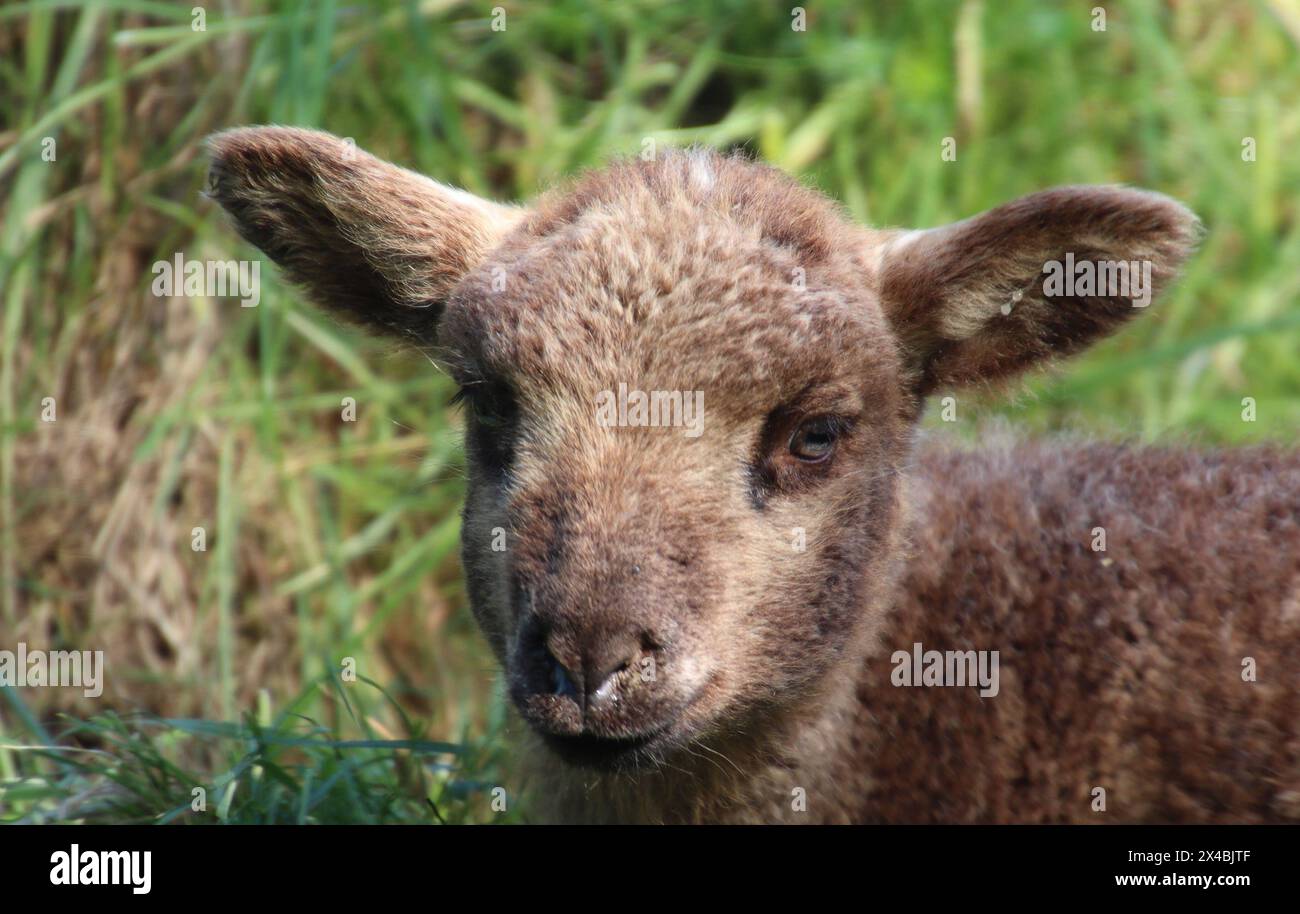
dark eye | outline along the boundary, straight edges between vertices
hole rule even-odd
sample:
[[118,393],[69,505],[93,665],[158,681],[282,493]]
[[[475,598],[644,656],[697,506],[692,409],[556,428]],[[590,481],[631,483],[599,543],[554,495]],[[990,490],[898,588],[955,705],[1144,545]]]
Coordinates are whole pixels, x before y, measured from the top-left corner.
[[513,399],[509,394],[498,391],[492,391],[474,398],[472,402],[472,408],[476,419],[484,426],[495,431],[503,429],[510,425],[513,420],[515,412]]
[[513,393],[508,386],[500,382],[476,380],[463,384],[453,402],[463,402],[472,421],[468,424],[467,444],[481,467],[493,475],[502,475],[508,472],[513,460],[518,421],[518,411]]
[[453,403],[465,403],[476,422],[487,430],[498,431],[506,428],[515,420],[516,410],[513,394],[504,384],[492,382],[472,382],[462,386],[453,399]]
[[802,461],[810,463],[818,463],[826,459],[833,453],[840,430],[837,422],[831,417],[822,416],[810,419],[803,422],[792,435],[788,446],[790,454]]

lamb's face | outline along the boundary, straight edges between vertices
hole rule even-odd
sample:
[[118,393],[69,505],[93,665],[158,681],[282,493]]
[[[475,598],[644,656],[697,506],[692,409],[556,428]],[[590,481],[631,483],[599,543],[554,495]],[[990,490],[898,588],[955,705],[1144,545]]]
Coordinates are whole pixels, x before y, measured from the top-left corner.
[[646,200],[589,210],[564,223],[532,218],[459,286],[442,318],[438,340],[465,394],[470,482],[464,524],[464,556],[474,611],[506,670],[510,695],[528,721],[567,759],[606,765],[643,764],[724,726],[741,727],[749,712],[793,699],[832,663],[863,621],[864,596],[886,550],[907,426],[895,345],[856,265],[764,239],[752,224],[688,207],[687,199]]
[[[467,394],[470,481],[463,548],[474,611],[506,670],[513,698],[528,721],[568,758],[615,766],[665,759],[672,749],[726,730],[760,731],[755,715],[803,696],[876,620],[871,610],[895,552],[898,481],[915,404],[930,391],[1008,377],[1044,359],[1080,350],[1140,312],[1189,253],[1198,231],[1191,212],[1160,195],[1112,187],[1072,187],[1037,193],[950,226],[914,232],[872,232],[847,223],[829,201],[768,168],[708,153],[666,151],[654,162],[625,162],[548,196],[528,212],[494,204],[388,164],[329,134],[290,128],[248,128],[213,137],[210,193],[231,215],[238,230],[327,308],[355,322],[443,353]],[[1143,290],[1048,287],[1042,273],[1066,258],[1134,264],[1151,284]]]

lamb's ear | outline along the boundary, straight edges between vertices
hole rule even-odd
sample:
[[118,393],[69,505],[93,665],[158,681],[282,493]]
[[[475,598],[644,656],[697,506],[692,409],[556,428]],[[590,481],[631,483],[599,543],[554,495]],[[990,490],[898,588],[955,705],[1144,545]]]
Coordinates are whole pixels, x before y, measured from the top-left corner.
[[[1175,274],[1199,238],[1199,222],[1186,207],[1160,194],[1111,186],[1075,186],[1033,194],[958,223],[925,231],[885,233],[880,239],[877,281],[882,305],[908,356],[921,395],[943,387],[1004,379],[1042,360],[1078,352],[1141,312]],[[1090,268],[1096,281],[1084,285]]]
[[208,193],[229,213],[239,233],[278,264],[292,281],[304,287],[315,301],[349,321],[423,344],[431,343],[445,297],[468,270],[478,265],[523,212],[450,188],[356,149],[354,144],[324,132],[278,127],[251,127],[222,132],[208,139],[211,158]]

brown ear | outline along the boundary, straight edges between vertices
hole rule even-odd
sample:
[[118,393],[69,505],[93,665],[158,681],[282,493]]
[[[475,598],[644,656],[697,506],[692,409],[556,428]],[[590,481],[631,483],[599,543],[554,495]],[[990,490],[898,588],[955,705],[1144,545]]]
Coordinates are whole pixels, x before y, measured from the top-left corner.
[[523,212],[483,200],[370,156],[351,143],[324,132],[282,127],[253,127],[227,131],[210,137],[209,194],[229,213],[239,233],[278,264],[292,281],[304,287],[315,301],[347,320],[424,344],[432,343],[437,321],[448,293],[471,268],[478,265]]
[[882,305],[910,360],[921,395],[942,387],[1001,380],[1050,357],[1070,355],[1096,342],[1142,310],[1165,287],[1194,247],[1200,233],[1197,218],[1179,203],[1156,193],[1109,186],[1074,186],[1030,195],[966,220],[936,229],[885,234],[880,252],[878,280]]

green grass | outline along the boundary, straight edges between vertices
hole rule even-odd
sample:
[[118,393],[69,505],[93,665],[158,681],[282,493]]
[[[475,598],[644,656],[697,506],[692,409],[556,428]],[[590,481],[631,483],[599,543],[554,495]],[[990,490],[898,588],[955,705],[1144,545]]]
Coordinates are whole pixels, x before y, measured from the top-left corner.
[[[22,772],[5,772],[1,824],[63,823],[166,824],[178,822],[236,824],[460,824],[489,820],[506,823],[527,821],[496,773],[500,766],[500,717],[494,717],[486,750],[466,742],[384,738],[377,735],[362,697],[372,690],[399,719],[404,711],[374,681],[362,680],[360,689],[337,679],[315,683],[275,715],[268,694],[261,693],[256,710],[233,722],[163,718],[148,714],[119,715],[110,711],[85,720],[67,720],[55,736],[21,702],[17,690],[6,690],[13,708],[36,741],[26,744],[0,741],[0,748],[21,762]],[[324,691],[344,713],[331,723],[314,720],[298,709],[315,705]],[[340,735],[345,725],[364,736],[349,739]]]
[[[468,617],[456,556],[462,459],[448,381],[426,363],[339,328],[312,311],[264,265],[260,307],[206,298],[154,299],[149,265],[172,257],[253,258],[203,198],[202,137],[220,128],[267,121],[324,127],[403,165],[496,199],[522,199],[566,176],[654,141],[747,149],[836,196],[856,218],[887,225],[933,226],[1057,183],[1131,182],[1184,200],[1203,217],[1208,235],[1179,286],[1127,332],[1059,371],[1034,378],[1009,402],[971,402],[953,433],[974,435],[990,415],[1029,429],[1224,443],[1296,439],[1300,424],[1300,234],[1296,205],[1300,188],[1300,4],[1107,3],[1107,31],[1092,31],[1091,3],[808,3],[808,32],[791,31],[789,9],[773,4],[580,2],[507,5],[507,29],[492,31],[488,5],[436,0],[368,5],[272,2],[228,18],[213,4],[204,33],[190,30],[190,4],[119,2],[9,3],[0,12],[0,644],[106,650],[110,672],[104,699],[89,704],[48,689],[0,696],[0,820],[121,821],[431,821],[430,798],[445,821],[512,821],[528,803],[505,762],[493,663]],[[510,813],[492,812],[489,785],[507,786]],[[208,812],[188,813],[192,787],[208,790]],[[342,658],[353,657],[362,680],[340,684]],[[343,397],[356,398],[358,422],[339,421]],[[58,422],[41,422],[42,398],[56,398]],[[192,527],[205,527],[207,551],[190,550]],[[1242,398],[1256,399],[1258,421],[1241,421]],[[946,136],[957,140],[957,161],[940,158]],[[1242,138],[1255,139],[1257,160],[1242,161]],[[54,163],[40,156],[46,137],[57,143]]]

